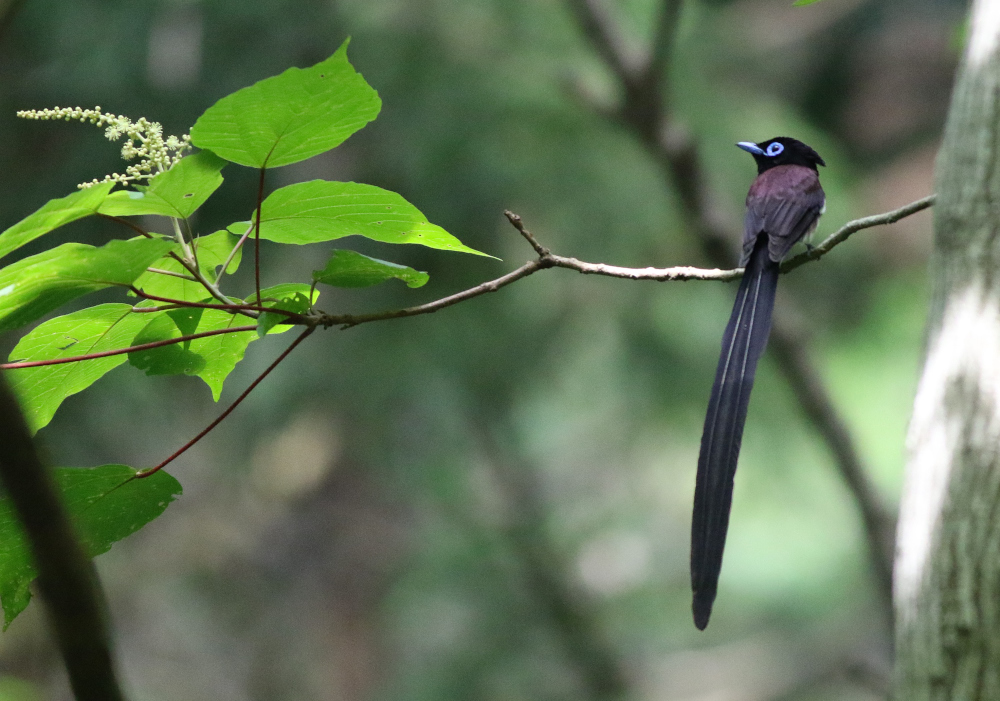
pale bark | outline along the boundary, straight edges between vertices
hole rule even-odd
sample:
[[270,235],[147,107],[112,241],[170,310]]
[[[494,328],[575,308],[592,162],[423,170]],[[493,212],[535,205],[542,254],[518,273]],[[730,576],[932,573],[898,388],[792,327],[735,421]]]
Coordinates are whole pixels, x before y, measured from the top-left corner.
[[933,290],[924,363],[908,438],[909,459],[898,528],[894,591],[897,633],[896,698],[901,700],[960,699],[967,701],[1000,699],[1000,236],[1000,1],[974,0],[968,45],[956,85],[936,171],[935,246],[931,267]]

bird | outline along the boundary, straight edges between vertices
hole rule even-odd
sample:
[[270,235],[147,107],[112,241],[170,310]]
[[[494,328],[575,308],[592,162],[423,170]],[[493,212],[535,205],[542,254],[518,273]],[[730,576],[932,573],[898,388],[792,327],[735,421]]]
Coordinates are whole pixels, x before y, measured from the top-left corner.
[[716,596],[731,508],[734,477],[756,368],[769,336],[780,263],[795,243],[811,234],[825,208],[825,194],[820,184],[818,166],[826,164],[816,151],[801,141],[788,137],[777,137],[761,142],[740,142],[736,145],[752,155],[759,171],[747,194],[741,260],[744,271],[729,321],[722,338],[721,352],[705,418],[698,461],[691,536],[692,609],[695,626],[701,631],[707,627]]

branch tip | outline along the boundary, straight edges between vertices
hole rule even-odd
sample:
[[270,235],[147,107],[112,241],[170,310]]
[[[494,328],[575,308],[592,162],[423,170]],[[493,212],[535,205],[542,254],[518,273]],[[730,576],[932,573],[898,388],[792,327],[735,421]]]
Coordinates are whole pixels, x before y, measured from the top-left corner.
[[551,254],[551,250],[541,245],[533,235],[524,226],[522,218],[517,214],[509,210],[505,210],[504,213],[508,220],[528,242],[536,252],[540,258],[548,258]]

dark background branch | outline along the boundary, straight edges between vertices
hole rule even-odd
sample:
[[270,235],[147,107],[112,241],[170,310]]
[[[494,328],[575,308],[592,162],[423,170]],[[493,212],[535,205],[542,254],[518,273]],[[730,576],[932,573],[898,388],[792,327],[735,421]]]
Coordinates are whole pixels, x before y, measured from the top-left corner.
[[123,701],[124,697],[115,674],[102,594],[92,564],[81,549],[50,472],[39,459],[16,399],[0,372],[0,426],[4,427],[5,444],[0,453],[0,478],[27,535],[39,574],[37,581],[53,632],[65,663],[71,686],[78,701]]
[[509,436],[515,431],[496,414],[490,421],[479,421],[475,429],[489,457],[489,466],[503,500],[506,517],[501,532],[517,560],[522,581],[539,610],[551,623],[566,656],[574,666],[585,690],[585,697],[596,701],[613,701],[626,698],[633,685],[627,667],[599,620],[596,606],[588,598],[574,579],[572,569],[564,554],[555,547],[546,529],[548,509],[538,477],[538,469],[527,461],[514,457],[520,452],[509,449],[498,432],[502,430],[504,436]]

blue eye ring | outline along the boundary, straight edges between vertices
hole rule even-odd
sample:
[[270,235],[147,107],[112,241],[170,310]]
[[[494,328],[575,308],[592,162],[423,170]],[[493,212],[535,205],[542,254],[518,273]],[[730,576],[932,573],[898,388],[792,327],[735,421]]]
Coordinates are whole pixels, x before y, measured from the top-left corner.
[[781,143],[777,142],[773,142],[765,149],[765,154],[769,157],[775,157],[779,155],[784,151],[784,147]]

